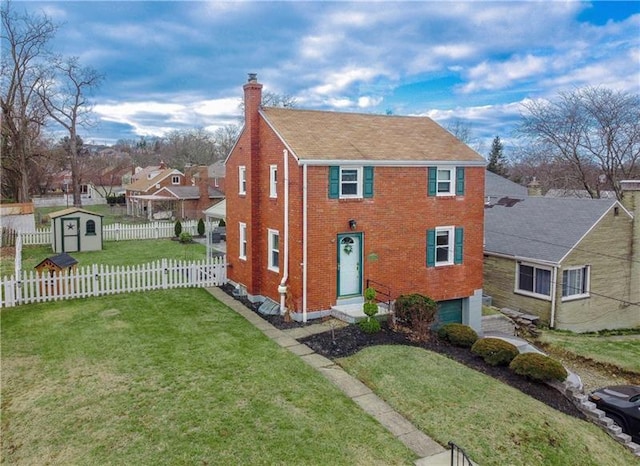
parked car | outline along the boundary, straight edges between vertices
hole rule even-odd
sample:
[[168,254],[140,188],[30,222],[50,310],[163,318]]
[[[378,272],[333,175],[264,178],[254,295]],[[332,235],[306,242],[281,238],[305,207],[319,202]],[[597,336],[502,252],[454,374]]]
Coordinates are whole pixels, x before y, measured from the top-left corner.
[[640,443],[640,386],[634,385],[619,385],[606,387],[593,391],[589,396],[589,400],[596,404],[597,408],[605,412],[607,416],[620,426],[623,432],[631,436],[634,443]]

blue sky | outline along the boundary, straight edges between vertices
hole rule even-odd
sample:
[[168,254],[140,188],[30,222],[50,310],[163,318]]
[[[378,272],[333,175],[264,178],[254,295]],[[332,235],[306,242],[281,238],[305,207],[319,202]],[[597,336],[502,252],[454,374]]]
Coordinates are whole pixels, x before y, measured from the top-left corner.
[[14,8],[46,12],[54,21],[63,23],[52,45],[57,53],[80,57],[82,64],[96,68],[106,78],[92,98],[99,125],[80,132],[86,142],[111,144],[118,140],[162,135],[172,130],[199,128],[213,129],[239,121],[239,103],[248,72],[256,72],[266,91],[294,96],[301,108],[370,113],[392,112],[401,115],[428,115],[444,126],[457,119],[469,124],[481,154],[489,151],[491,139],[498,134],[508,146],[525,99],[552,98],[559,92],[585,86],[603,86],[640,93],[640,2],[505,1],[493,2],[412,1],[408,2],[281,2],[119,1],[39,2],[14,0]]

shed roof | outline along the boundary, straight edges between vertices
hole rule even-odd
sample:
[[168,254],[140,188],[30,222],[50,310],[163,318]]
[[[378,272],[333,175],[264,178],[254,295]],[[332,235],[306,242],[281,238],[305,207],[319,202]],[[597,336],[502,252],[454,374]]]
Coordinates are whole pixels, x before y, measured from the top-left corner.
[[502,254],[519,258],[526,258],[558,264],[581,240],[613,206],[618,205],[625,214],[630,215],[616,200],[606,199],[590,199],[527,197],[523,199],[502,198],[496,204],[485,207],[485,252]]
[[261,114],[299,160],[312,161],[343,161],[396,162],[400,161],[417,163],[432,162],[466,162],[470,164],[485,165],[485,159],[428,117],[395,116],[321,111],[280,108],[263,108]]
[[82,213],[100,217],[103,217],[103,215],[83,209],[76,207],[71,207],[62,210],[50,213],[49,216],[51,218],[55,218],[75,213]]

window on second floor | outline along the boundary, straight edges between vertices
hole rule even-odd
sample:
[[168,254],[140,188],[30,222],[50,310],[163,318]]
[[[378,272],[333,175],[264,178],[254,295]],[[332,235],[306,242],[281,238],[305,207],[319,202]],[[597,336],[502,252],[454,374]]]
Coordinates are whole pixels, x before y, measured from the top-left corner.
[[373,197],[373,192],[374,168],[370,166],[359,167],[343,166],[329,166],[329,198],[341,199],[358,198],[369,198]]
[[269,178],[270,182],[269,195],[270,198],[277,198],[277,165],[270,165],[270,174]]
[[175,185],[179,185],[180,183],[180,177],[177,175],[173,175],[172,178],[172,184]]
[[239,194],[241,195],[245,195],[246,193],[247,184],[246,173],[246,167],[244,166],[239,166],[238,168],[239,190]]
[[563,270],[562,287],[562,296],[563,300],[575,299],[587,297],[589,296],[589,266],[585,266],[581,267],[576,267]]
[[464,167],[428,167],[428,196],[459,196],[464,195],[465,189],[465,171]]
[[268,269],[277,272],[279,271],[279,232],[276,230],[268,229]]
[[518,263],[517,266],[517,274],[516,291],[524,294],[528,294],[545,299],[550,299],[551,293],[551,269],[530,264]]

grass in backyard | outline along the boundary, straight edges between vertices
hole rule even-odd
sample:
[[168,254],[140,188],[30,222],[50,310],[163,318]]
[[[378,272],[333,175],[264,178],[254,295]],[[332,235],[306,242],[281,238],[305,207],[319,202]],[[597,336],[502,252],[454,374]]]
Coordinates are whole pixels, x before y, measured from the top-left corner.
[[99,298],[21,306],[1,311],[2,371],[2,461],[18,465],[45,464],[288,464],[297,465],[412,464],[415,455],[307,364],[275,343],[237,314],[211,297],[204,289],[125,294]]
[[[108,225],[116,223],[127,224],[133,224],[148,223],[147,219],[143,217],[134,217],[126,215],[126,206],[122,205],[118,205],[110,206],[106,204],[93,205],[83,206],[82,209],[96,213],[103,216],[103,225]],[[36,226],[40,228],[43,227],[49,227],[50,223],[48,216],[50,213],[66,209],[66,207],[60,206],[54,207],[40,207],[35,209]]]
[[[202,260],[206,258],[206,246],[196,242],[185,244],[167,238],[154,240],[109,241],[103,243],[103,250],[97,251],[74,252],[69,254],[76,259],[79,267],[93,264],[116,265],[133,265],[146,263],[158,260],[162,258],[181,260]],[[43,245],[39,246],[23,246],[22,263],[22,270],[30,271],[45,258],[55,255],[52,251],[50,245]],[[9,258],[3,257],[0,276],[10,275],[14,273],[14,262]]]
[[375,393],[408,418],[420,429],[442,444],[452,441],[464,448],[474,461],[481,465],[572,466],[576,464],[583,466],[618,465],[637,464],[637,459],[597,426],[561,413],[492,378],[461,365],[441,355],[419,348],[404,346],[378,346],[366,348],[353,356],[338,361],[342,366],[369,386]]
[[623,332],[619,335],[583,334],[549,330],[544,330],[539,338],[541,342],[583,357],[589,358],[599,362],[610,364],[640,374],[640,329],[635,333]]

